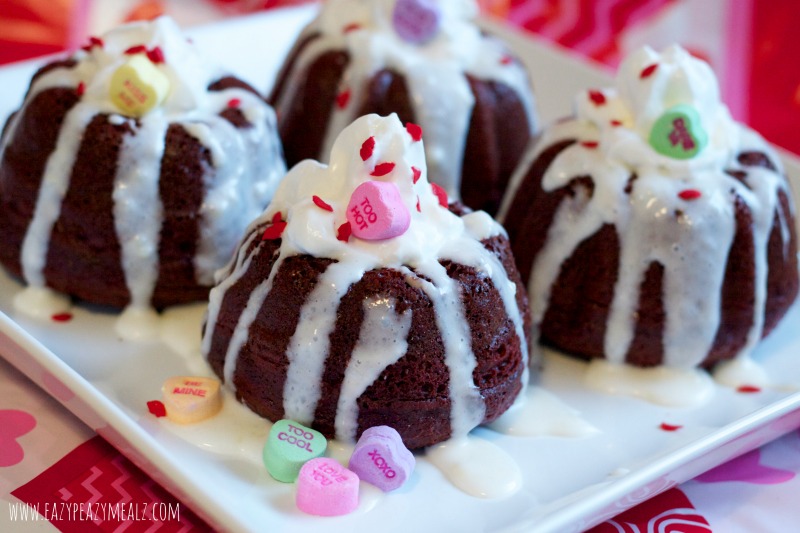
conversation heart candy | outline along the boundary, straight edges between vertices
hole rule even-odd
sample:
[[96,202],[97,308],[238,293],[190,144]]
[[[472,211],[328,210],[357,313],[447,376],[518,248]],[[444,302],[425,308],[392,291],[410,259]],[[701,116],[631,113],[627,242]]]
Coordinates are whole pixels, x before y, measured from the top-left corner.
[[352,195],[347,208],[346,217],[351,226],[352,233],[355,237],[366,240],[382,240],[403,235],[410,225],[410,213],[403,202],[398,189],[394,182],[368,181],[358,186]]
[[299,473],[297,484],[296,505],[301,511],[318,516],[337,516],[347,514],[353,511],[358,507],[359,497],[359,477],[353,472],[347,469],[331,458],[317,458],[305,463]]
[[707,145],[708,136],[702,126],[700,118],[696,110],[689,105],[678,105],[669,109],[657,119],[651,130],[649,138],[649,143],[658,153],[676,159],[689,159],[697,155]]
[[396,489],[403,485],[413,472],[415,465],[414,455],[405,447],[399,434],[395,429],[388,426],[377,426],[365,430],[360,437],[348,464],[349,469],[357,474],[359,478],[377,487],[383,491],[388,492]]
[[113,73],[110,84],[109,96],[116,107],[126,116],[140,117],[162,103],[168,94],[170,87],[169,78],[149,59],[144,55],[138,54],[132,56]]
[[395,31],[405,41],[414,44],[423,44],[434,38],[439,30],[441,22],[441,13],[437,4],[430,0],[397,0],[393,14],[392,20]]
[[163,403],[168,417],[171,421],[182,424],[194,423],[211,417],[218,413],[222,405],[222,397],[220,393],[220,382],[212,378],[179,376],[167,379],[162,386]]
[[327,440],[321,433],[291,420],[279,420],[273,425],[263,450],[263,458],[265,466],[272,477],[281,482],[290,483],[295,481],[302,466],[308,461],[323,456],[327,447]]

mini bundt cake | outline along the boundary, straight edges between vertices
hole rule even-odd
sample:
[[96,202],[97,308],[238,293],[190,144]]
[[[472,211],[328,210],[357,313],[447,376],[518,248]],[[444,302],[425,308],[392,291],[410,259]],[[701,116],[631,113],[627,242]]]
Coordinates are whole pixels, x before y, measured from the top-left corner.
[[230,265],[218,273],[218,284],[211,292],[202,350],[213,369],[248,407],[269,420],[291,419],[348,442],[366,429],[380,424],[395,427],[409,448],[421,448],[468,432],[478,425],[495,419],[511,405],[527,380],[527,300],[503,228],[484,212],[477,211],[458,216],[449,210],[444,190],[428,183],[423,148],[417,125],[402,126],[397,116],[367,115],[344,130],[334,144],[330,167],[307,159],[286,175],[266,212],[252,224]]
[[527,71],[499,40],[483,34],[473,22],[478,10],[473,0],[328,0],[315,20],[302,33],[279,74],[270,99],[276,110],[288,166],[307,158],[324,161],[340,131],[358,117],[372,113],[383,115],[397,112],[402,122],[418,123],[426,132],[426,154],[431,182],[441,185],[452,199],[460,199],[468,206],[495,214],[510,177],[525,148],[535,124],[533,96]]
[[759,340],[774,328],[795,299],[798,290],[797,245],[792,196],[778,156],[757,133],[733,121],[726,106],[720,102],[718,83],[709,66],[675,45],[659,54],[646,47],[629,56],[620,67],[615,89],[587,90],[576,97],[576,115],[549,127],[527,153],[508,190],[501,213],[523,279],[527,280],[534,328],[542,343],[575,355],[646,367],[661,365],[679,368],[708,367],[716,362],[748,355]]
[[225,265],[247,224],[265,208],[285,170],[272,109],[245,83],[208,64],[170,18],[122,26],[91,42],[68,59],[55,61],[41,68],[34,76],[21,108],[5,124],[0,151],[0,225],[5,233],[0,259],[10,272],[23,278],[29,288],[18,301],[22,307],[40,302],[49,289],[95,304],[131,309],[158,308],[207,298],[214,271]]

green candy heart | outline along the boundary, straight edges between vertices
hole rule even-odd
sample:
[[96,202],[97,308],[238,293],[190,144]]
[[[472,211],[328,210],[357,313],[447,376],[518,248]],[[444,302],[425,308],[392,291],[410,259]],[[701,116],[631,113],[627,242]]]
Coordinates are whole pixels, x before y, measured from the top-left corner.
[[265,466],[272,477],[279,481],[286,483],[293,483],[297,478],[300,470],[305,462],[323,455],[327,447],[327,440],[321,433],[290,420],[281,420],[274,423],[263,450],[263,458]]
[[699,115],[695,109],[687,105],[678,105],[669,109],[657,119],[651,130],[648,143],[660,154],[676,159],[689,159],[694,157],[705,148],[708,142],[708,136],[701,123]]

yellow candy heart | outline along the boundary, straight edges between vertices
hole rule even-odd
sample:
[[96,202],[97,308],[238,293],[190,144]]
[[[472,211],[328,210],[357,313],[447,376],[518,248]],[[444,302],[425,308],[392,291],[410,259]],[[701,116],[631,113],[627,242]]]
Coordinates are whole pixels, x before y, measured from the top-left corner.
[[220,392],[220,383],[217,379],[198,377],[189,377],[181,376],[167,379],[162,386],[163,400],[167,416],[171,421],[182,424],[188,424],[201,421],[218,413],[222,405],[222,398]]
[[168,77],[144,55],[138,54],[132,56],[114,72],[111,80],[109,96],[114,104],[127,116],[141,117],[164,101],[170,89],[170,82]]

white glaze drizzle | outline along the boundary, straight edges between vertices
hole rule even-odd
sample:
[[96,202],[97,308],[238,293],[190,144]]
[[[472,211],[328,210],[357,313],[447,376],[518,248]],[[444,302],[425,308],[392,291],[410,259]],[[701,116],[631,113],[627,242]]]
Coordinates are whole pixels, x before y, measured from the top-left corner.
[[377,380],[383,371],[402,357],[408,348],[407,338],[411,325],[411,311],[407,310],[401,315],[396,312],[394,299],[388,298],[378,298],[374,297],[363,301],[364,318],[361,327],[357,344],[352,353],[346,369],[336,413],[335,427],[342,435],[337,434],[337,439],[347,442],[355,441],[358,427],[358,411],[357,400],[372,383]]
[[[423,291],[432,301],[445,348],[445,363],[450,372],[451,414],[452,435],[463,436],[483,420],[484,405],[471,375],[476,363],[464,317],[459,288],[438,261],[450,259],[472,267],[492,280],[521,339],[525,339],[521,315],[516,305],[515,288],[499,261],[478,242],[505,231],[487,215],[477,212],[461,218],[441,207],[427,180],[423,143],[413,141],[395,114],[387,118],[370,115],[357,120],[341,134],[333,148],[330,167],[308,160],[294,167],[284,179],[269,208],[250,227],[270,222],[277,212],[286,222],[277,259],[267,280],[256,288],[238,322],[224,362],[226,384],[232,388],[238,357],[253,320],[267,298],[273,280],[284,259],[301,253],[334,260],[321,275],[301,310],[299,322],[287,349],[289,364],[284,391],[285,416],[310,425],[320,397],[320,383],[341,297],[368,271],[385,267],[401,271],[410,285]],[[344,211],[354,188],[373,177],[369,174],[378,162],[395,162],[395,169],[381,180],[395,182],[412,219],[404,235],[382,241],[364,241],[353,237],[346,243],[336,239],[338,227],[346,221]],[[358,374],[357,354],[346,371],[335,423],[336,435],[345,440],[354,438],[357,415],[353,408],[359,396],[371,383]],[[215,321],[225,293],[249,266],[249,260],[242,260],[242,244],[235,263],[219,273],[218,286],[212,290],[203,353],[208,358]],[[387,367],[404,354],[395,346],[370,363],[373,371]],[[405,342],[405,320],[411,321],[411,313],[398,317],[385,341]],[[363,325],[354,354],[365,352],[376,342]],[[371,136],[376,140],[373,156],[363,162],[358,149]],[[315,195],[331,206],[332,213],[311,202]],[[421,170],[420,180],[413,183],[411,166]],[[527,342],[521,340],[523,357],[527,358]]]
[[[200,235],[195,259],[195,275],[198,283],[211,285],[214,271],[225,263],[243,229],[263,209],[285,170],[276,134],[275,113],[256,95],[238,88],[215,91],[207,90],[210,83],[224,76],[224,72],[207,64],[205,59],[183,36],[173,20],[163,17],[149,23],[136,23],[122,26],[103,36],[103,45],[75,53],[75,66],[53,68],[34,81],[18,115],[23,116],[29,103],[42,91],[56,87],[77,87],[82,83],[85,89],[80,101],[67,113],[54,151],[48,159],[33,218],[25,235],[21,257],[24,277],[31,290],[42,290],[46,284],[43,272],[52,228],[59,216],[64,196],[69,186],[70,173],[86,127],[97,114],[108,114],[110,124],[120,125],[128,121],[137,133],[124,136],[114,190],[114,212],[115,224],[122,251],[122,265],[131,300],[128,311],[118,330],[123,337],[151,337],[157,334],[149,307],[158,272],[158,244],[162,219],[158,190],[158,176],[165,134],[170,124],[180,123],[211,151],[214,165],[204,177],[206,189],[199,219]],[[114,72],[126,59],[125,50],[138,45],[161,48],[167,61],[158,67],[170,79],[170,91],[162,104],[135,122],[120,116],[108,96],[109,81]],[[232,97],[240,100],[239,108],[251,124],[249,128],[238,130],[218,116]],[[50,316],[51,310],[37,310],[26,304],[48,301],[24,296],[17,299],[20,309],[31,314]],[[14,137],[18,120],[13,120],[0,152],[0,158]],[[204,122],[205,132],[199,134],[198,122]]]
[[[275,105],[279,113],[286,113],[292,97],[299,87],[301,74],[320,54],[332,50],[344,50],[349,53],[350,61],[343,75],[341,91],[350,90],[349,104],[344,108],[334,107],[319,157],[324,163],[338,134],[357,117],[356,113],[363,100],[367,83],[375,73],[383,69],[395,70],[405,78],[416,121],[424,130],[426,138],[426,155],[432,181],[443,186],[451,198],[460,198],[461,166],[474,99],[466,75],[482,80],[501,82],[511,88],[520,98],[526,112],[531,133],[536,127],[535,105],[527,72],[519,63],[504,61],[509,51],[498,39],[483,35],[473,21],[478,11],[474,0],[433,0],[443,12],[440,31],[431,41],[421,45],[408,44],[396,34],[392,25],[392,14],[397,0],[327,0],[319,15],[301,34],[300,39],[314,33],[321,35],[299,54],[280,99]],[[346,32],[342,30],[357,23],[358,29]]]
[[[688,368],[701,363],[713,343],[720,320],[719,300],[728,253],[736,231],[732,197],[739,196],[752,212],[755,250],[755,292],[754,322],[740,356],[749,353],[761,337],[766,296],[766,247],[777,208],[786,246],[789,235],[786,217],[778,205],[778,193],[783,190],[791,201],[777,155],[758,134],[733,121],[720,99],[715,77],[708,66],[674,45],[660,54],[646,47],[628,57],[619,70],[616,89],[603,89],[604,104],[596,105],[588,90],[576,98],[576,118],[553,124],[527,153],[511,181],[498,218],[504,220],[516,192],[530,166],[548,146],[571,138],[578,141],[560,152],[546,172],[541,186],[550,192],[581,176],[591,176],[595,188],[590,199],[583,188],[562,202],[548,231],[547,241],[534,262],[528,285],[534,329],[538,329],[549,304],[550,291],[563,263],[583,240],[597,232],[605,224],[613,225],[620,240],[620,263],[611,311],[606,325],[605,354],[611,362],[622,363],[633,336],[641,282],[652,261],[664,266],[664,366]],[[664,111],[679,103],[694,105],[709,136],[709,145],[693,159],[678,160],[656,153],[647,142],[650,127]],[[766,153],[779,170],[742,166],[736,159],[739,153],[750,150]],[[690,202],[679,197],[680,191],[696,188],[703,196]],[[723,171],[747,170],[747,186]],[[641,78],[641,71],[653,64],[659,65],[649,77]],[[632,174],[636,175],[630,195],[624,191]],[[582,145],[585,140],[598,143],[596,147]]]

